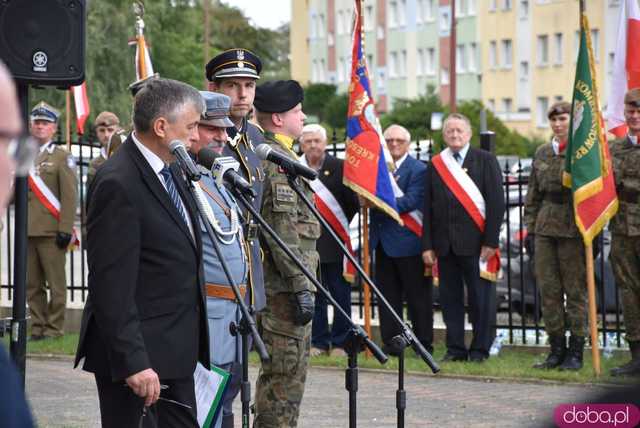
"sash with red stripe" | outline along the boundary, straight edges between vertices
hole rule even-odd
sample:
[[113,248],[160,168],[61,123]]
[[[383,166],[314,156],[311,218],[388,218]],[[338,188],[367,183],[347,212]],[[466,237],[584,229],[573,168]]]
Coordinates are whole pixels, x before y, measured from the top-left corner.
[[[328,188],[317,178],[312,181],[308,181],[314,193],[314,199],[317,209],[325,220],[331,227],[341,240],[352,256],[356,257],[351,244],[349,232],[349,221],[338,201]],[[343,261],[343,277],[350,282],[354,282],[356,269],[351,262],[350,263],[345,255]],[[300,162],[307,166],[306,157],[302,155]]]
[[[28,176],[28,183],[29,187],[35,196],[57,221],[60,221],[60,202],[40,177],[32,172],[30,172]],[[80,242],[77,234],[75,228],[73,228],[71,241],[69,245],[69,250],[72,250],[78,247]]]
[[[461,204],[477,226],[482,234],[485,229],[485,224],[486,208],[484,198],[476,185],[473,181],[454,158],[451,150],[447,148],[439,154],[432,158],[431,163],[447,187]],[[486,261],[480,260],[480,276],[483,278],[493,282],[497,281],[501,273],[500,256],[499,250],[496,250],[495,255]]]
[[[413,211],[400,214],[400,217],[404,223],[404,227],[408,228],[412,232],[421,238],[422,237],[423,219],[423,213],[419,210],[413,210]],[[399,198],[404,196],[404,192],[399,187],[394,179],[392,179],[391,182],[395,198]]]

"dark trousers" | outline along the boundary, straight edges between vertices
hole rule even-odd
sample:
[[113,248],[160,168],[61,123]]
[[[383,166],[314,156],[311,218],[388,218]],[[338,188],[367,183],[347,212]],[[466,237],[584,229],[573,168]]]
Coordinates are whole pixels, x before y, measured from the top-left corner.
[[161,385],[168,385],[167,389],[161,390],[161,397],[189,405],[191,410],[177,404],[160,400],[146,410],[146,415],[143,416],[144,399],[136,395],[124,382],[112,382],[111,378],[96,376],[96,381],[99,397],[102,428],[139,428],[189,427],[198,428],[194,384],[193,377],[174,380],[160,380]]
[[[327,313],[328,301],[323,293],[319,291],[316,294],[315,311],[312,326],[312,345],[317,348],[327,350],[332,346],[342,348],[350,330],[350,323],[340,314],[335,310],[331,330],[329,330]],[[327,288],[331,295],[347,314],[351,315],[351,286],[343,277],[343,267],[342,263],[337,262],[335,263],[321,263],[321,274],[322,284]]]
[[[443,316],[446,327],[446,338],[447,352],[455,356],[463,356],[488,357],[490,347],[493,341],[492,322],[495,311],[495,284],[479,277],[479,256],[458,256],[450,253],[443,257],[438,257],[438,264],[440,279],[439,293]],[[473,338],[469,350],[465,347],[464,336],[464,321],[465,311],[464,288],[466,282],[469,311],[469,318],[473,328]]]
[[[433,332],[433,294],[431,277],[424,277],[424,265],[420,255],[405,257],[391,257],[385,254],[380,244],[375,251],[377,285],[396,313],[403,318],[403,299],[407,301],[408,310],[414,333],[427,350],[432,350]],[[401,334],[401,330],[389,311],[384,307],[380,306],[380,329],[383,343],[389,345],[394,336]]]

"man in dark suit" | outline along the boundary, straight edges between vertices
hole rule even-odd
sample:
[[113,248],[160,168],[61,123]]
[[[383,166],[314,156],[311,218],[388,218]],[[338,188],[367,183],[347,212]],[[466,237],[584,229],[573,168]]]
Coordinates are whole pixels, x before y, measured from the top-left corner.
[[171,141],[180,140],[188,146],[198,139],[197,125],[205,105],[198,91],[186,84],[168,79],[156,79],[147,84],[136,96],[133,115],[134,131],[123,145],[98,171],[88,195],[88,240],[89,294],[83,315],[76,365],[85,357],[83,369],[95,374],[103,427],[162,426],[197,427],[193,374],[198,361],[209,368],[208,336],[204,298],[200,235],[194,202],[179,171],[167,165],[174,159],[168,147]]
[[[300,139],[301,150],[304,154],[300,160],[318,172],[319,185],[324,186],[330,194],[331,201],[324,201],[336,220],[345,220],[346,232],[348,234],[348,225],[358,210],[358,200],[356,194],[343,184],[343,161],[325,152],[327,141],[326,130],[319,124],[309,124],[304,127]],[[339,246],[329,234],[324,229],[316,244],[316,248],[320,256],[322,284],[327,288],[332,296],[347,314],[351,314],[351,285],[344,279],[343,253]],[[350,325],[346,319],[335,312],[331,330],[329,330],[327,314],[328,301],[322,293],[317,293],[314,316],[312,326],[312,341],[311,356],[316,356],[331,351],[331,356],[346,356],[344,349],[345,341],[349,332]],[[316,197],[322,197],[317,190]],[[336,201],[337,206],[330,205]]]
[[[421,257],[420,229],[410,228],[410,221],[405,221],[405,226],[400,226],[394,219],[379,211],[373,210],[371,214],[370,227],[370,247],[375,250],[376,278],[382,293],[397,313],[402,317],[403,311],[403,299],[407,302],[413,329],[420,342],[431,352],[433,335],[432,290],[432,280],[424,275],[424,267]],[[421,216],[419,210],[423,207],[424,181],[426,168],[423,163],[409,155],[410,133],[401,125],[391,125],[383,133],[396,168],[393,175],[396,183],[396,202],[400,216]],[[402,333],[387,309],[382,308],[380,312],[380,329],[385,352],[396,356],[401,351],[391,342],[394,336]]]
[[[500,168],[495,156],[490,153],[471,147],[470,142],[472,133],[469,121],[464,115],[452,114],[445,121],[443,130],[444,138],[448,148],[439,154],[440,159],[434,159],[426,174],[424,203],[423,258],[426,266],[433,266],[437,258],[440,277],[439,295],[447,331],[446,336],[447,352],[443,361],[482,361],[488,358],[492,340],[491,327],[492,296],[494,284],[487,280],[481,279],[479,261],[488,261],[494,257],[498,246],[498,235],[505,208]],[[473,326],[473,340],[468,350],[464,341],[464,282],[467,286],[468,302],[470,309],[470,320]],[[444,174],[434,165],[445,156],[456,166],[448,169],[454,173]],[[467,198],[465,203],[450,189],[451,180],[456,181]],[[482,232],[479,226],[481,215],[484,223]]]

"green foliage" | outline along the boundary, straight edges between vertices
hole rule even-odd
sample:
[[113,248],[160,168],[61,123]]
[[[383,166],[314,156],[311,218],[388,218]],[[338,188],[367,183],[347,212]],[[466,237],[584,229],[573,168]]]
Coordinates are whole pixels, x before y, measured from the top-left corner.
[[348,107],[348,94],[340,94],[329,100],[324,110],[324,115],[326,122],[331,128],[344,130],[346,126]]
[[[310,84],[304,88],[304,97],[303,106],[304,112],[308,115],[315,115],[321,123],[325,121],[325,109],[328,104],[336,95],[337,88],[334,84],[314,83],[315,84]],[[344,118],[346,121],[346,114]]]

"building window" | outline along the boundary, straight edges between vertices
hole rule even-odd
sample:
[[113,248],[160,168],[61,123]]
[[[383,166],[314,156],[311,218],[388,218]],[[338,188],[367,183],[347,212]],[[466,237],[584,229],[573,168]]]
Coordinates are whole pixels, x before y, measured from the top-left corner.
[[539,35],[537,38],[537,64],[540,66],[546,66],[549,60],[548,37],[547,35]]
[[467,13],[470,17],[471,16],[475,15],[476,11],[476,0],[467,0]]
[[416,68],[416,74],[417,76],[421,76],[425,74],[425,54],[424,49],[418,49],[417,53]]
[[447,68],[441,68],[440,77],[440,81],[441,85],[449,85],[450,80],[449,77],[449,69]]
[[399,26],[403,27],[406,26],[407,4],[407,0],[399,0],[398,17],[398,22]]
[[435,16],[435,0],[423,0],[425,4],[425,7],[423,8],[424,16],[424,21],[427,22],[433,21]]
[[464,73],[467,69],[466,49],[465,45],[460,44],[456,48],[456,72],[459,73]]
[[488,108],[491,112],[495,112],[495,99],[491,98],[492,99],[488,99],[488,103],[487,104]]
[[399,68],[398,72],[401,77],[405,77],[407,73],[407,66],[406,68],[407,62],[407,51],[403,50],[401,53],[400,57]]
[[528,81],[529,77],[529,65],[528,61],[521,61],[520,64],[520,80],[523,81]]
[[434,76],[435,74],[435,48],[428,48],[427,50],[426,63],[426,71],[427,75]]
[[317,34],[320,38],[324,37],[325,31],[325,19],[324,14],[320,14],[318,17],[318,29]]
[[488,8],[489,12],[494,12],[497,8],[497,0],[489,0],[489,4]]
[[512,1],[510,0],[503,0],[503,11],[508,11],[512,9]]
[[315,14],[311,16],[310,35],[310,39],[315,39],[317,36],[317,17]]
[[344,20],[343,22],[344,16],[343,11],[341,10],[337,12],[336,22],[336,34],[338,35],[342,35],[344,31],[343,26]]
[[527,19],[529,14],[529,0],[520,0],[519,5],[519,15],[520,19]]
[[557,65],[561,65],[563,62],[563,34],[561,33],[558,33],[554,34],[554,64]]
[[592,29],[591,32],[591,41],[592,49],[595,61],[599,63],[600,43],[599,34],[599,30],[597,29]]
[[[374,10],[372,5],[367,5],[365,9],[365,16],[364,27],[365,31],[372,31],[375,27],[375,23]],[[352,24],[353,26],[351,13],[349,13],[348,17],[348,26],[350,32]]]
[[311,81],[313,82],[317,82],[318,80],[318,65],[317,60],[313,60],[312,62],[311,77]]
[[613,73],[615,65],[615,52],[609,52],[608,59],[608,73],[609,75],[613,75]]
[[[374,66],[374,62],[373,55],[371,54],[367,54],[367,65],[369,68],[370,71]],[[349,60],[347,66],[348,73],[349,77],[351,74],[351,64]]]
[[460,16],[460,17],[464,16],[465,8],[465,0],[456,0],[455,6],[456,12],[456,16]]
[[341,57],[339,60],[339,65],[337,71],[338,77],[337,75],[338,81],[339,82],[344,82],[345,76],[344,69],[345,71],[345,61],[344,57]]
[[502,68],[507,69],[512,69],[512,59],[513,53],[512,44],[512,40],[506,39],[501,41],[502,49],[502,62],[503,60]]
[[502,109],[504,113],[508,113],[512,112],[512,104],[513,106],[512,99],[510,98],[503,98],[502,101]]
[[439,33],[440,37],[447,37],[450,35],[451,21],[451,12],[450,8],[447,7],[439,9],[440,15],[440,20],[439,18],[440,23],[439,27],[440,31]]
[[549,106],[549,101],[547,97],[537,97],[537,117],[536,119],[538,127],[547,127],[548,123],[547,114]]
[[397,52],[392,52],[390,53],[389,62],[389,76],[390,78],[394,78],[398,76],[398,56]]
[[489,52],[489,65],[491,69],[495,69],[497,66],[497,42],[495,41],[490,41]]
[[562,95],[556,95],[554,98],[554,102],[559,102],[563,101],[563,99]]
[[398,2],[394,0],[389,1],[389,28],[394,28],[398,26],[398,17],[399,13],[398,6]]
[[476,72],[477,70],[477,45],[474,41],[472,44],[471,42],[469,46],[468,65],[468,71],[472,72]]
[[581,34],[580,31],[576,31],[574,37],[574,62],[577,62],[578,53],[579,53],[580,42],[580,38]]

